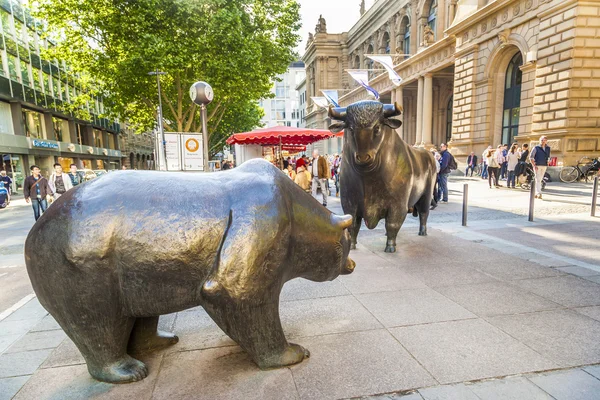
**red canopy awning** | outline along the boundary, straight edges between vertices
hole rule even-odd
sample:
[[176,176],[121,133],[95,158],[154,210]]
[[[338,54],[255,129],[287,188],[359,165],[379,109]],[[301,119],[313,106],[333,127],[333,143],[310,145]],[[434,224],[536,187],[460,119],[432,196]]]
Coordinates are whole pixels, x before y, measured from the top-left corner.
[[317,141],[330,138],[334,136],[329,130],[299,128],[280,126],[257,129],[250,132],[238,133],[233,135],[227,139],[227,144],[256,144],[265,146],[292,145],[305,145],[313,143]]

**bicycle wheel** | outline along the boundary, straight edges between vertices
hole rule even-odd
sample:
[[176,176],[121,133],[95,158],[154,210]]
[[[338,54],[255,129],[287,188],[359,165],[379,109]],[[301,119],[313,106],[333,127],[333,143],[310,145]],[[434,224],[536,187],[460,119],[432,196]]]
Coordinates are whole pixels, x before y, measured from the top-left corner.
[[559,177],[562,182],[569,183],[576,181],[579,176],[579,172],[576,168],[571,166],[572,167],[563,167],[560,172]]
[[593,182],[595,177],[599,174],[598,173],[597,171],[588,171],[585,178],[585,182]]

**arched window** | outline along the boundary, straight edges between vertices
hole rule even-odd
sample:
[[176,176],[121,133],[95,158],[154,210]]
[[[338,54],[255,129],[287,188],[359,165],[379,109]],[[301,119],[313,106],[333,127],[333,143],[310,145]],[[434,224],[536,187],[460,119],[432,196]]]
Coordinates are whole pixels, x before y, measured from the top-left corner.
[[355,57],[354,68],[356,69],[360,69],[360,59],[359,55],[356,55]]
[[522,73],[519,67],[523,65],[522,55],[519,51],[510,61],[506,71],[504,94],[503,113],[502,134],[501,138],[502,143],[511,145],[513,138],[518,135],[520,108]]
[[390,37],[388,33],[386,32],[385,32],[382,39],[382,46],[384,50],[385,54],[390,54],[391,51],[390,46]]
[[410,22],[409,18],[405,16],[402,21],[401,26],[401,31],[399,32],[403,33],[403,44],[402,49],[404,54],[405,54],[404,58],[406,59],[409,57],[410,51]]
[[[372,70],[374,65],[374,61],[371,59],[367,57],[365,57],[365,68],[369,70],[368,74],[370,80],[373,76],[375,72],[370,70]],[[374,52],[373,45],[369,45],[367,50],[367,54],[371,55],[375,53]]]
[[453,96],[451,96],[448,102],[447,107],[447,111],[446,132],[446,139],[445,143],[446,143],[450,142],[452,134],[452,130],[453,110]]
[[432,30],[434,34],[434,39],[436,39],[436,28],[437,6],[437,0],[431,0],[428,16],[428,25]]

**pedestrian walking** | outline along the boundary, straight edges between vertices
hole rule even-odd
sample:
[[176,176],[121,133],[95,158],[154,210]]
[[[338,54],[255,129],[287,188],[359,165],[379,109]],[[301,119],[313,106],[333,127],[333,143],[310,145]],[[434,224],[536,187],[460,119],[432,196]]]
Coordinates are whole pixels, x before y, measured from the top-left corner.
[[535,189],[536,193],[535,198],[542,199],[541,188],[542,187],[541,183],[548,166],[548,161],[550,157],[551,150],[547,143],[547,136],[541,136],[539,140],[540,144],[534,147],[530,155],[530,160],[535,172]]
[[517,145],[516,143],[511,146],[510,150],[507,154],[507,171],[508,175],[507,182],[507,187],[511,188],[515,188],[516,179],[515,170],[518,164],[520,155],[517,150]]
[[295,176],[294,182],[301,187],[304,191],[309,192],[310,190],[310,182],[311,180],[308,172],[305,167],[306,166],[301,165],[297,170],[296,177]]
[[467,167],[465,171],[465,178],[468,174],[469,170],[471,171],[470,175],[472,178],[474,169],[477,165],[477,157],[474,152],[471,152],[467,159]]
[[69,190],[73,188],[70,177],[63,173],[62,166],[58,163],[54,163],[54,173],[52,173],[48,182],[51,190],[54,194],[55,199],[57,199]]
[[504,143],[501,147],[501,153],[502,161],[499,160],[500,166],[500,171],[501,179],[505,180],[506,178],[507,180],[507,163],[508,145]]
[[449,165],[452,155],[448,152],[446,144],[442,143],[440,146],[440,171],[438,175],[438,198],[441,198],[441,203],[448,203],[448,188],[447,184],[450,171],[450,165]]
[[[488,181],[490,189],[494,187],[498,187],[498,175],[500,166],[497,160],[496,153],[492,147],[490,146],[485,153],[485,158],[487,162],[488,168],[487,166],[488,174]],[[493,186],[492,184],[493,181]]]
[[312,193],[313,197],[317,198],[317,189],[320,188],[322,193],[322,202],[323,206],[327,206],[327,184],[326,184],[328,173],[328,165],[326,159],[323,157],[319,156],[319,151],[315,149],[313,152],[313,158],[311,166],[312,178]]
[[340,186],[339,183],[339,176],[341,160],[339,156],[340,155],[336,153],[334,157],[332,169],[332,173],[336,189],[336,197],[339,197]]
[[0,182],[6,190],[7,192],[7,202],[10,203],[10,199],[12,192],[12,180],[7,174],[5,170],[1,170],[0,173]]
[[522,178],[522,176],[525,176],[527,171],[527,164],[529,161],[529,144],[523,144],[522,151],[520,152],[519,161],[515,170],[515,175],[519,186],[525,178]]
[[34,217],[37,222],[42,213],[46,211],[48,204],[48,200],[53,193],[50,188],[47,179],[40,175],[40,168],[36,165],[32,165],[30,168],[32,174],[25,179],[23,187],[24,196],[27,203],[31,202],[34,214]]
[[76,164],[70,164],[70,171],[68,174],[69,179],[70,177],[71,184],[73,187],[77,186],[82,183],[83,183],[83,179],[82,175],[78,173]]
[[482,154],[482,169],[481,178],[483,179],[487,179],[489,174],[488,168],[489,168],[487,155],[488,151],[492,149],[492,148],[491,144]]

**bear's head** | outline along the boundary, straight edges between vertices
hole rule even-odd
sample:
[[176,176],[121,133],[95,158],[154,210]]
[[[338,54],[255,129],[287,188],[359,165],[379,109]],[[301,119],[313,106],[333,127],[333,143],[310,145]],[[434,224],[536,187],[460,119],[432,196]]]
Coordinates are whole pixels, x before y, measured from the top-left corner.
[[355,267],[355,262],[348,257],[351,243],[348,229],[352,224],[352,216],[348,215],[339,216],[334,214],[330,214],[328,223],[323,223],[324,226],[315,225],[310,231],[305,233],[311,238],[304,245],[311,243],[309,247],[299,246],[303,249],[297,253],[301,267],[299,276],[310,280],[320,282],[334,279],[340,275],[344,275],[352,273]]

